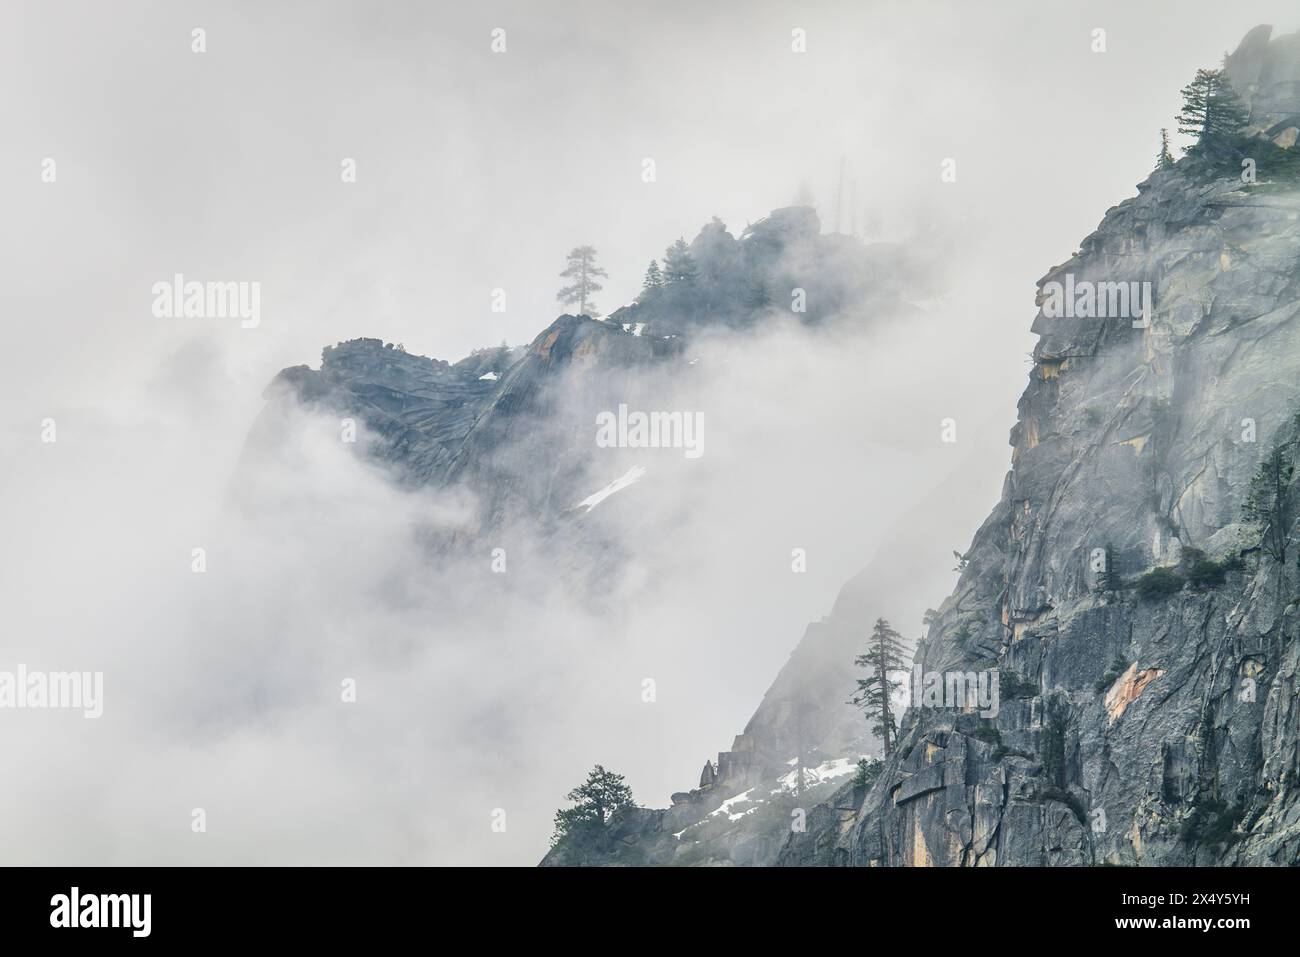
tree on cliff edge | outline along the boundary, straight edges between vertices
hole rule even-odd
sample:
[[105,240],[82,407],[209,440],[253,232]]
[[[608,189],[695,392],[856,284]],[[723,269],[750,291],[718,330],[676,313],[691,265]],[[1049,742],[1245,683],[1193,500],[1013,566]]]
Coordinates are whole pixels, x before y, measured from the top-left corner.
[[562,288],[557,294],[557,300],[565,304],[577,304],[579,315],[591,315],[597,308],[591,298],[594,293],[601,291],[603,287],[595,280],[599,278],[607,278],[607,272],[595,264],[596,254],[595,248],[588,245],[573,248],[568,254],[566,269],[559,274],[561,278],[574,279],[571,284]]
[[1184,151],[1191,153],[1214,148],[1230,142],[1247,122],[1248,115],[1232,88],[1223,70],[1198,69],[1192,81],[1181,91],[1184,102],[1182,111],[1177,117],[1179,133],[1197,136],[1197,143]]
[[555,831],[551,841],[553,846],[562,838],[572,834],[597,832],[603,829],[614,812],[620,808],[635,805],[630,787],[626,785],[623,776],[609,771],[597,764],[589,774],[585,782],[565,795],[567,800],[575,803],[573,807],[560,809],[556,812],[554,820]]
[[1160,132],[1161,144],[1156,166],[1157,170],[1170,168],[1176,163],[1170,149],[1170,144],[1168,130],[1163,127]]
[[688,245],[683,238],[679,238],[666,250],[662,272],[664,281],[666,285],[683,284],[690,284],[698,278],[698,268],[692,256]]
[[[1285,564],[1287,556],[1287,545],[1294,517],[1292,483],[1295,473],[1294,455],[1295,451],[1293,443],[1283,440],[1278,442],[1260,464],[1251,481],[1244,510],[1245,517],[1259,526],[1262,534],[1262,547],[1267,554],[1280,564]],[[1296,418],[1293,427],[1300,428],[1300,417]]]
[[649,293],[662,287],[664,283],[663,277],[657,261],[652,259],[646,271],[643,283],[643,292]]
[[873,721],[871,730],[881,738],[885,757],[891,753],[897,734],[897,723],[892,711],[891,697],[896,693],[902,682],[892,679],[889,674],[907,670],[907,652],[900,634],[893,629],[887,620],[878,617],[868,644],[868,650],[855,658],[855,665],[867,670],[867,677],[857,679],[857,692],[850,701],[866,711],[869,719]]

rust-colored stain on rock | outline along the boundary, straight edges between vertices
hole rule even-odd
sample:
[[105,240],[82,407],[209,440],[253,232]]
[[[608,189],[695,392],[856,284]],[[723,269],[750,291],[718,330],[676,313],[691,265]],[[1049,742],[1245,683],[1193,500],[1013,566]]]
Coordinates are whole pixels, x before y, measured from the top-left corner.
[[537,347],[536,354],[543,359],[549,359],[550,352],[559,336],[559,330],[555,330]]
[[1146,669],[1139,671],[1135,662],[1116,681],[1106,694],[1105,703],[1109,717],[1109,724],[1113,725],[1132,702],[1138,698],[1149,684],[1165,673],[1162,669]]

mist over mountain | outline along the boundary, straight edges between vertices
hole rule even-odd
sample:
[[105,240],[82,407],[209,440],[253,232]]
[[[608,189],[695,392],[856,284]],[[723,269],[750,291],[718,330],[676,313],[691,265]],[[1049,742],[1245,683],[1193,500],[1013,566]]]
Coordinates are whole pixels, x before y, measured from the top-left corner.
[[[498,4],[490,10],[324,0],[289,16],[256,3],[14,3],[0,32],[6,100],[6,348],[0,351],[0,476],[7,547],[0,551],[0,847],[18,865],[1270,866],[1296,864],[1297,379],[1295,313],[1300,211],[1300,44],[1282,0],[1219,4],[847,3]],[[75,673],[103,693],[83,708],[58,706]]]
[[[268,404],[251,432],[236,485],[242,502],[260,514],[275,479],[304,465],[293,453],[305,420],[318,437],[334,432],[393,488],[454,503],[463,510],[417,527],[427,587],[459,596],[440,616],[444,624],[475,616],[484,601],[506,612],[541,608],[539,631],[549,615],[590,616],[572,642],[583,662],[631,651],[619,636],[630,629],[647,646],[634,657],[659,662],[622,691],[644,707],[656,709],[659,688],[674,694],[661,661],[689,653],[682,641],[716,640],[719,614],[735,615],[711,590],[727,577],[746,594],[761,581],[806,574],[809,547],[793,536],[789,545],[770,552],[758,577],[728,558],[701,555],[696,547],[745,514],[770,522],[770,504],[789,492],[788,472],[819,458],[843,463],[845,450],[823,425],[795,424],[803,415],[828,417],[826,389],[842,394],[865,345],[941,320],[903,298],[927,299],[939,288],[907,250],[823,232],[813,209],[779,209],[735,238],[716,220],[689,244],[692,277],[645,288],[640,299],[603,318],[562,315],[524,347],[480,350],[456,364],[415,356],[391,344],[364,338],[325,348],[319,371],[302,365],[284,370],[267,389]],[[914,589],[926,544],[899,538],[873,578],[847,587],[831,615],[785,637],[791,655],[733,747],[703,756],[717,761],[717,784],[682,802],[683,825],[697,822],[744,785],[762,782],[781,793],[794,747],[829,786],[873,748],[867,725],[847,700],[854,684],[841,671],[867,621],[863,592],[885,598],[911,620],[921,616]],[[699,447],[601,447],[598,424],[618,408],[694,417]],[[779,847],[780,830],[759,835],[747,863],[771,863]],[[641,608],[659,605],[676,635],[645,627]],[[502,635],[472,620],[462,627],[483,630],[476,642],[490,655]],[[514,729],[496,745],[510,752],[533,737]],[[773,302],[772,289],[789,289],[808,309]],[[865,450],[876,463],[900,454],[886,444]],[[553,702],[550,723],[566,723],[569,707]],[[448,722],[465,721],[457,702],[449,702]],[[778,422],[765,415],[768,405],[784,405]],[[899,494],[900,503],[925,492],[925,485]],[[840,413],[851,421],[862,412],[849,406]]]
[[[1071,258],[1040,279],[1033,368],[1011,436],[1012,460],[999,504],[958,559],[958,588],[925,618],[926,635],[896,683],[904,694],[901,729],[876,763],[847,780],[857,753],[879,753],[880,739],[842,739],[828,753],[813,747],[813,785],[805,792],[778,771],[804,765],[818,700],[849,681],[851,648],[870,648],[869,621],[885,614],[889,570],[871,567],[845,590],[830,621],[812,627],[745,732],[667,812],[624,807],[600,830],[567,836],[544,864],[751,864],[881,866],[1014,866],[1122,864],[1292,864],[1298,852],[1293,781],[1300,729],[1294,719],[1297,515],[1294,465],[1300,444],[1300,395],[1295,384],[1298,173],[1293,150],[1300,125],[1300,33],[1270,41],[1271,27],[1253,29],[1225,62],[1223,92],[1209,94],[1223,128],[1207,127],[1181,162],[1166,152],[1134,198],[1115,206]],[[841,623],[852,633],[820,672],[800,661]]]

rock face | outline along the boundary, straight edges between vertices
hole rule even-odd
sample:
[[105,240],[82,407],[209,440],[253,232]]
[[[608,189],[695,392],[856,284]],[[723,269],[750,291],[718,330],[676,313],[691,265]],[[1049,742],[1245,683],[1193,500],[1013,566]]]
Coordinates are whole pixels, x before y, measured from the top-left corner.
[[[495,382],[481,379],[478,369],[409,354],[377,339],[362,338],[324,348],[320,370],[298,365],[281,371],[264,392],[273,412],[281,402],[297,402],[329,409],[340,416],[355,417],[377,440],[369,451],[377,459],[393,466],[394,477],[407,484],[439,483],[448,472],[458,450],[498,386]],[[263,446],[274,446],[273,415],[265,415],[254,427],[250,441]]]
[[[1227,58],[1225,67],[1232,85],[1249,107],[1251,128],[1263,131],[1271,137],[1278,137],[1300,127],[1300,32],[1270,40],[1273,28],[1262,24],[1248,33],[1234,53]],[[1285,145],[1288,149],[1296,143],[1294,131]]]
[[[262,452],[276,448],[285,405],[303,405],[355,420],[367,435],[367,453],[403,485],[471,488],[480,501],[477,516],[480,531],[519,519],[544,528],[565,520],[565,513],[593,489],[582,465],[589,456],[594,415],[624,403],[652,408],[667,382],[680,384],[694,373],[682,353],[693,336],[721,326],[744,331],[775,309],[811,325],[826,321],[869,322],[876,311],[906,310],[899,295],[907,283],[912,293],[925,287],[901,248],[882,244],[866,245],[851,236],[822,235],[816,213],[809,207],[780,208],[735,239],[716,219],[689,245],[696,275],[691,281],[645,289],[638,300],[599,322],[587,316],[560,316],[524,348],[482,350],[455,364],[414,355],[375,339],[357,339],[324,349],[320,370],[299,365],[282,371],[265,391],[269,406],[253,430],[249,442]],[[806,298],[807,309],[791,312],[792,289]],[[642,394],[630,391],[633,369]]]
[[[1253,112],[1237,156],[1190,156],[1141,183],[1138,196],[1110,210],[1075,256],[1042,279],[1033,372],[1021,400],[1003,497],[975,536],[956,591],[944,602],[915,660],[925,674],[999,673],[1002,700],[995,718],[973,709],[915,703],[905,714],[896,750],[859,808],[845,817],[845,790],[811,818],[809,832],[789,835],[780,863],[864,866],[1127,865],[1288,865],[1300,863],[1300,718],[1297,625],[1297,490],[1290,472],[1273,490],[1287,506],[1272,523],[1247,512],[1252,476],[1273,450],[1294,461],[1300,405],[1300,181],[1269,143],[1300,114],[1300,34],[1268,42],[1269,28],[1258,28],[1228,60],[1229,75]],[[1062,312],[1056,287],[1114,295],[1106,283],[1150,282],[1150,309]],[[1258,182],[1244,183],[1240,159],[1259,152]],[[1260,544],[1261,524],[1286,545],[1285,557]]]
[[797,791],[795,784],[796,769],[788,765],[772,776],[752,775],[748,785],[738,790],[736,777],[728,783],[720,778],[688,793],[675,794],[670,809],[627,807],[614,812],[605,830],[567,836],[557,843],[541,862],[541,866],[765,866],[774,865],[795,822],[811,815],[818,821],[854,809],[855,805],[838,810],[820,803],[830,798],[838,785],[848,780],[847,799],[861,801],[865,788],[852,786],[853,762],[844,758],[805,768],[804,790]]

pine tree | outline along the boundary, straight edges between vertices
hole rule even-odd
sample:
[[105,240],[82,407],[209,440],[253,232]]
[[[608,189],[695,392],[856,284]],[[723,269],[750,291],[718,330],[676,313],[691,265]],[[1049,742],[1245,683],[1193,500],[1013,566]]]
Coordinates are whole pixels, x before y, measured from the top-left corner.
[[1189,153],[1215,147],[1231,140],[1247,122],[1248,115],[1235,94],[1223,70],[1198,69],[1192,81],[1181,92],[1184,100],[1183,111],[1177,116],[1178,132],[1197,137],[1197,143],[1184,151]]
[[857,764],[855,774],[852,780],[853,787],[857,788],[868,789],[872,786],[883,770],[885,764],[879,759],[869,759],[863,756]]
[[867,670],[867,677],[857,679],[858,690],[850,702],[867,711],[869,719],[873,721],[871,730],[882,739],[885,757],[891,753],[897,734],[896,720],[892,712],[891,698],[902,684],[889,675],[906,669],[908,652],[899,633],[892,628],[887,620],[878,617],[868,644],[868,650],[855,658],[855,665]]
[[689,283],[694,281],[698,274],[698,269],[694,260],[684,239],[680,238],[666,250],[662,273],[666,284]]
[[1161,145],[1157,160],[1156,169],[1166,169],[1172,167],[1175,161],[1170,150],[1169,135],[1167,128],[1161,128],[1160,133]]
[[597,764],[589,774],[585,782],[567,794],[565,799],[574,803],[574,807],[557,810],[554,819],[555,830],[551,841],[553,845],[567,835],[581,831],[592,832],[603,829],[615,811],[624,807],[635,806],[631,789],[625,784],[623,776],[609,771]]
[[643,291],[648,292],[660,288],[664,283],[663,276],[660,270],[657,260],[652,259],[646,271],[643,283]]
[[557,299],[564,304],[578,304],[578,315],[591,315],[596,309],[595,304],[590,301],[592,295],[604,288],[596,281],[596,277],[607,278],[607,273],[601,268],[595,265],[596,251],[591,245],[575,247],[568,255],[566,269],[559,274],[563,278],[575,279],[572,284],[561,289],[557,294]]
[[1294,474],[1293,447],[1284,441],[1278,443],[1260,464],[1251,482],[1244,512],[1247,519],[1259,525],[1263,534],[1262,546],[1267,554],[1279,563],[1286,563],[1287,541],[1293,519],[1291,484]]

